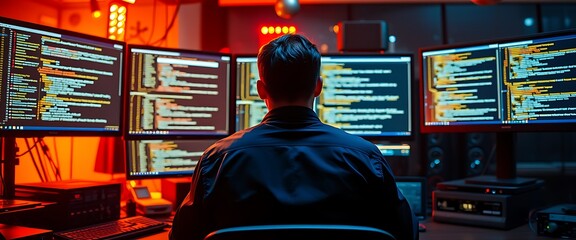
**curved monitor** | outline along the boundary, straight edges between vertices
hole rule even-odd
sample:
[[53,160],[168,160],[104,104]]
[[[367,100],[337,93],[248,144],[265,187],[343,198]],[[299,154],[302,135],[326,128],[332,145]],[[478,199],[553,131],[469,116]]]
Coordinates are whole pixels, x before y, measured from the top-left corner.
[[128,45],[128,83],[126,95],[127,111],[127,131],[125,136],[127,139],[190,138],[222,137],[231,134],[232,99],[230,99],[232,86],[230,81],[231,69],[230,62],[232,58],[229,54],[133,45]]
[[120,136],[122,132],[122,90],[124,75],[125,43],[50,27],[4,18],[0,18],[0,135],[18,137],[41,136]]
[[450,45],[420,49],[422,75],[420,92],[422,117],[420,126],[423,133],[442,132],[505,132],[528,131],[557,131],[576,130],[576,31],[563,31],[510,39],[470,44]]
[[371,54],[334,54],[322,56],[321,71],[321,77],[323,81],[323,87],[321,95],[316,100],[316,111],[320,119],[324,122],[344,130],[352,134],[367,138],[381,139],[406,138],[413,136],[413,117],[412,113],[413,99],[412,85],[413,65],[413,55]]

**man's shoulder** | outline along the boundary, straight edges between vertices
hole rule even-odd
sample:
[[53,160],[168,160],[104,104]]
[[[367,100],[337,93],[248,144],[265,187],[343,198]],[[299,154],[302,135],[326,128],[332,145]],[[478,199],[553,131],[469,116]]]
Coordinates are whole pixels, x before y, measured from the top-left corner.
[[330,139],[337,142],[343,142],[347,144],[353,144],[358,146],[373,147],[374,145],[373,143],[357,135],[351,134],[341,129],[326,124],[322,124],[325,125],[331,135]]
[[[345,131],[327,124],[321,123],[308,128],[285,130],[277,130],[273,126],[259,125],[247,129],[241,130],[225,138],[219,140],[214,144],[208,148],[207,152],[222,152],[247,148],[286,145],[294,144],[301,145],[312,145],[325,146],[329,145],[338,147],[359,149],[365,152],[371,152],[377,150],[377,147],[371,142],[361,137],[349,133]],[[294,141],[294,138],[302,138],[302,141]]]

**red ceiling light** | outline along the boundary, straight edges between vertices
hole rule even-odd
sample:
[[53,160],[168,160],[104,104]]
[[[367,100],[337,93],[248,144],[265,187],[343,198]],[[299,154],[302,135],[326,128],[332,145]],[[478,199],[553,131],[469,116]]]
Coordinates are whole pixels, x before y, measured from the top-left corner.
[[470,1],[477,5],[483,6],[490,5],[494,5],[498,4],[501,0],[472,0]]
[[101,11],[97,2],[97,0],[90,0],[90,4],[92,16],[95,18],[99,18],[101,15]]
[[273,25],[270,25],[266,26],[261,26],[259,30],[260,30],[259,34],[258,35],[259,42],[259,46],[261,46],[267,43],[273,39],[280,36],[285,34],[296,33],[297,29],[295,26],[289,26]]
[[260,33],[263,35],[281,35],[291,33],[295,33],[296,31],[296,27],[294,26],[262,26],[260,30]]

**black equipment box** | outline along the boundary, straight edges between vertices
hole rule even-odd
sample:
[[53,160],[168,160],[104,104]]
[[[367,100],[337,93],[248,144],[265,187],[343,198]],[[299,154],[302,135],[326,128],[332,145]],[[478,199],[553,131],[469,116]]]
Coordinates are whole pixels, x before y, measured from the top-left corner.
[[576,204],[561,204],[555,206],[544,209],[536,212],[537,231],[538,235],[550,237],[576,239]]
[[433,191],[432,200],[432,205],[433,209],[432,218],[434,221],[441,222],[494,228],[503,229],[510,229],[518,226],[527,223],[530,210],[542,206],[543,185],[543,181],[539,180],[524,186],[503,186],[479,184],[468,184],[462,181],[443,182],[438,190]]
[[120,215],[121,184],[117,182],[103,182],[83,180],[66,180],[57,182],[31,183],[17,184],[15,193],[16,198],[55,203],[46,207],[44,211],[33,217],[31,225],[56,231],[68,229],[119,219]]

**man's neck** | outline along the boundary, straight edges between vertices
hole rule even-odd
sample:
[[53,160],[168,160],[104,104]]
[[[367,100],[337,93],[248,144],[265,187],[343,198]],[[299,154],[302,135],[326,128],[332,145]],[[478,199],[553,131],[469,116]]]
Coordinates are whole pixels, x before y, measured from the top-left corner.
[[272,110],[280,107],[291,106],[297,106],[306,107],[312,109],[313,109],[313,100],[307,101],[293,101],[289,102],[283,101],[272,101],[268,100],[267,99],[266,104],[269,110]]

